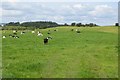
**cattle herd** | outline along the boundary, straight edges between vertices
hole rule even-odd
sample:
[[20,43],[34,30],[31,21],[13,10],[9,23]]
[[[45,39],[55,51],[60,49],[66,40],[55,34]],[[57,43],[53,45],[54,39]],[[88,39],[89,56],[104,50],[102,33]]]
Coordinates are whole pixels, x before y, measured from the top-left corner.
[[[15,38],[20,38],[18,35],[18,31],[17,30],[13,30],[12,34],[7,35],[9,36],[7,37]],[[49,39],[53,39],[51,38],[53,37],[49,36],[45,38],[44,37],[43,42],[44,44],[48,44]],[[33,34],[37,33],[37,37],[38,36],[43,36],[43,33],[39,31],[37,32],[35,30],[30,32]],[[74,29],[76,30],[72,29],[70,30],[72,31],[76,31],[76,33],[81,33],[79,29]],[[22,35],[26,33],[25,31],[21,31],[20,34]],[[50,35],[51,34],[51,30],[47,30],[49,31],[46,33]],[[5,36],[4,34],[2,37],[3,39],[6,38],[7,38],[6,34]],[[59,30],[55,29],[54,32],[55,30],[55,32]],[[5,34],[5,31],[4,32]]]

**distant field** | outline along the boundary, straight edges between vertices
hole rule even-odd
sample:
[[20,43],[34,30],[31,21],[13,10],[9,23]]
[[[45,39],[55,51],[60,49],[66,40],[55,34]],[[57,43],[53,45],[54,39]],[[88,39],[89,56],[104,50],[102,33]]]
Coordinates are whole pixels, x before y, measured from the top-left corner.
[[[91,27],[93,28],[87,27],[59,27],[55,28],[51,28],[47,29],[36,30],[36,32],[39,31],[43,32],[44,37],[38,37],[37,34],[32,34],[30,30],[26,31],[26,34],[21,35],[19,30],[18,33],[20,38],[18,39],[11,38],[7,35],[12,34],[12,31],[3,31],[3,35],[4,35],[8,36],[6,37],[8,38],[2,39],[2,46],[3,76],[5,78],[117,78],[118,76],[118,27]],[[49,35],[47,34],[48,30],[52,30],[50,35],[54,38],[53,39],[49,41],[48,45],[44,45],[43,43],[43,39]],[[74,31],[71,31],[71,29],[78,29],[82,32],[79,34]],[[58,31],[53,31],[58,28]]]

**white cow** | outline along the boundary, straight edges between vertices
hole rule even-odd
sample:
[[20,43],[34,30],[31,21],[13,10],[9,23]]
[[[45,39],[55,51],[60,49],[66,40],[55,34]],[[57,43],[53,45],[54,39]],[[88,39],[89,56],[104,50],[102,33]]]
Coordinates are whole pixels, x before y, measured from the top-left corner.
[[35,33],[35,31],[32,31],[32,33]]
[[42,33],[38,33],[37,37],[38,36],[43,36],[43,34]]
[[6,36],[2,36],[2,38],[6,38]]
[[16,33],[18,31],[14,30],[13,29],[13,33]]
[[78,31],[78,29],[75,30]]

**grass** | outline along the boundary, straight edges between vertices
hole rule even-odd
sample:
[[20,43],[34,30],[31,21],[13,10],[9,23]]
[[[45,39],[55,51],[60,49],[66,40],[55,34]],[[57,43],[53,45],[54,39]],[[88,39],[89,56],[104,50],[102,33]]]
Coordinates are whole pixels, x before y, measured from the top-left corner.
[[[78,34],[74,31],[72,33],[71,29],[76,29],[79,27],[58,27],[56,28],[42,29],[39,31],[43,32],[44,37],[39,37],[35,35],[37,34],[32,34],[31,31],[26,31],[27,33],[21,36],[19,31],[18,34],[21,37],[18,39],[16,39],[8,37],[4,39],[2,39],[2,47],[3,75],[1,75],[5,78],[117,78],[118,76],[118,51],[117,53],[118,47],[118,38],[117,27],[100,27],[90,28],[80,27],[81,32],[82,33]],[[48,30],[51,30],[51,35],[54,39],[50,40],[48,45],[44,45],[43,43],[43,39],[49,35],[47,34]],[[7,36],[13,32],[9,30],[2,34]],[[57,33],[56,31],[55,33],[54,29],[58,29]]]

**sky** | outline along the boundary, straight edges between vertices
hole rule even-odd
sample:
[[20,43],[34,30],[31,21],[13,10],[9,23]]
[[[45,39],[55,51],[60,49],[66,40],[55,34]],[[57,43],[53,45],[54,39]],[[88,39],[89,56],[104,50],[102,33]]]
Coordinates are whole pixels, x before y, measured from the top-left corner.
[[35,21],[51,21],[56,22],[60,24],[66,23],[70,24],[73,22],[79,23],[80,22],[85,24],[86,23],[95,23],[99,25],[112,25],[118,22],[118,0],[83,0],[48,0],[21,0],[4,0],[0,5],[0,23],[17,22]]

